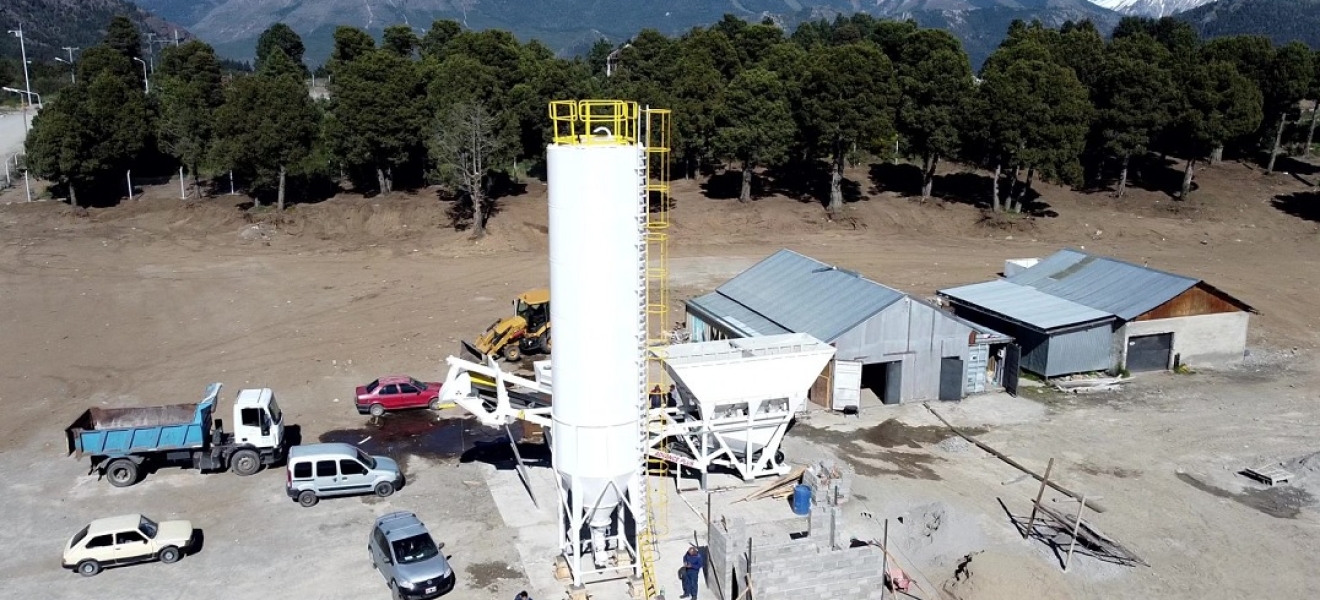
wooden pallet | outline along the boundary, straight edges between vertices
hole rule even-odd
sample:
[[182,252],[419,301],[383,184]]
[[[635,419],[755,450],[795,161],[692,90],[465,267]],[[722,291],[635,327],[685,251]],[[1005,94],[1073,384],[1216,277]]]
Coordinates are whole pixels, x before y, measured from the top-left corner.
[[1271,486],[1290,481],[1293,475],[1289,472],[1276,465],[1269,465],[1259,467],[1244,469],[1242,474]]

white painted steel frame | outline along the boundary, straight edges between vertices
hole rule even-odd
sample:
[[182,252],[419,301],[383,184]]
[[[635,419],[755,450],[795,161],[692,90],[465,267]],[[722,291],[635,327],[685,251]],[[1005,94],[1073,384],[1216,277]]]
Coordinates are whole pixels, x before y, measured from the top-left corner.
[[[665,365],[677,385],[678,406],[664,410],[664,426],[648,440],[648,455],[706,472],[713,465],[732,468],[746,480],[768,475],[782,475],[789,469],[775,459],[789,423],[806,401],[808,391],[834,355],[834,348],[807,334],[795,333],[778,335],[673,345],[666,350]],[[658,449],[665,438],[676,438],[683,441],[693,455],[690,459]]]

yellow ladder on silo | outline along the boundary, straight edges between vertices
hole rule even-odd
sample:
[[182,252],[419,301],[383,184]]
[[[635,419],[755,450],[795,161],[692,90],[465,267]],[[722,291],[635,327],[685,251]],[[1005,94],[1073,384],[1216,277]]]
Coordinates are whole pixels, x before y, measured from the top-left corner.
[[647,108],[641,111],[642,126],[639,136],[644,148],[642,179],[641,208],[645,217],[641,270],[645,285],[644,315],[647,335],[646,391],[658,389],[665,399],[658,410],[652,408],[648,397],[643,406],[642,425],[640,433],[643,450],[641,469],[645,496],[646,525],[638,532],[638,550],[644,589],[643,597],[649,600],[658,597],[659,587],[655,571],[658,537],[667,534],[667,494],[656,486],[666,482],[669,467],[667,461],[658,461],[659,476],[652,482],[651,459],[645,451],[652,435],[664,429],[664,410],[667,405],[669,381],[664,367],[665,347],[669,344],[668,235],[671,194],[669,174],[671,110]]

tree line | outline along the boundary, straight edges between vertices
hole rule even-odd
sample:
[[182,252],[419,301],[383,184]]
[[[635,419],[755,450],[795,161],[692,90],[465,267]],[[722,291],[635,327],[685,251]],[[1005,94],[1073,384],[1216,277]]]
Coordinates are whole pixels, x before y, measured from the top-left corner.
[[938,195],[935,174],[944,160],[976,165],[994,173],[980,199],[995,211],[1021,212],[1037,179],[1123,195],[1132,169],[1158,155],[1186,161],[1180,199],[1190,196],[1196,165],[1230,156],[1259,161],[1270,171],[1290,139],[1309,150],[1316,121],[1313,109],[1288,138],[1286,128],[1303,120],[1299,101],[1320,99],[1320,55],[1299,43],[1276,47],[1264,37],[1238,36],[1202,41],[1190,26],[1172,19],[1125,18],[1107,40],[1089,21],[1056,29],[1015,21],[1001,45],[975,73],[960,42],[945,31],[861,15],[803,24],[789,35],[771,22],[749,23],[732,17],[674,38],[646,29],[621,46],[599,41],[584,57],[560,58],[538,41],[523,43],[504,30],[469,31],[452,21],[437,21],[421,37],[405,25],[388,27],[379,43],[360,28],[338,27],[331,58],[315,72],[327,80],[328,99],[314,100],[308,92],[303,42],[287,25],[275,24],[260,36],[251,68],[223,62],[200,40],[163,49],[148,91],[140,65],[142,37],[127,19],[115,18],[102,45],[85,50],[77,64],[78,78],[39,114],[28,140],[29,164],[35,175],[55,182],[76,205],[78,194],[107,189],[128,169],[166,163],[186,168],[196,196],[205,195],[204,179],[231,171],[258,201],[271,199],[278,208],[325,188],[324,182],[345,182],[368,194],[443,182],[455,195],[463,218],[480,234],[503,182],[541,164],[550,133],[547,104],[562,98],[623,98],[674,110],[673,168],[684,177],[726,167],[741,170],[740,201],[751,201],[760,178],[770,171],[782,186],[806,189],[818,178],[822,203],[832,215],[843,209],[845,167],[876,159],[913,159],[921,171],[920,196]]

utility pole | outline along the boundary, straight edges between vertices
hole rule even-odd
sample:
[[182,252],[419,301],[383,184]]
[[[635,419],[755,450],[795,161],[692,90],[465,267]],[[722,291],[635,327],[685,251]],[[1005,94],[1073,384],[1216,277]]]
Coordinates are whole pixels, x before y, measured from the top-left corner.
[[28,113],[28,109],[31,104],[31,89],[29,71],[26,55],[25,46],[25,40],[21,23],[19,24],[18,29],[9,31],[10,34],[14,35],[20,40],[21,58],[23,64],[26,93],[23,114],[25,137],[29,130]]
[[76,71],[73,54],[76,51],[81,49],[77,47],[62,47],[68,54],[68,63],[71,69],[71,83],[76,84]]
[[154,73],[154,53],[156,45],[159,40],[154,32],[147,32],[147,42],[148,58],[151,72]]

